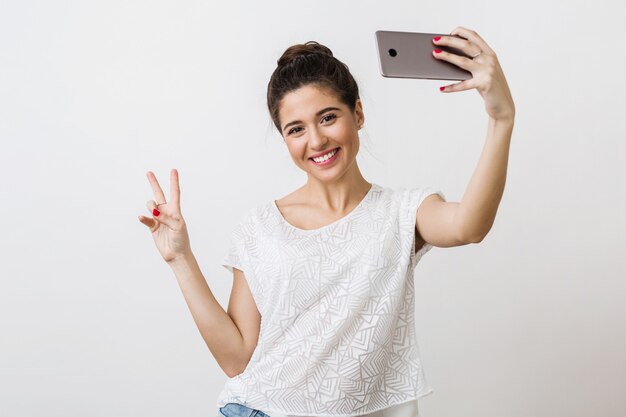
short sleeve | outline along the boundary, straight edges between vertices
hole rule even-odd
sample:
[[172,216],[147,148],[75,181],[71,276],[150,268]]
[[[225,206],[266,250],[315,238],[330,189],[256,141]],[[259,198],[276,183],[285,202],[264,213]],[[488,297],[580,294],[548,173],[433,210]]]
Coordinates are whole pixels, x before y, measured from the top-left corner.
[[232,273],[233,267],[243,271],[248,285],[259,310],[262,311],[263,305],[263,294],[262,287],[258,281],[256,269],[257,263],[255,257],[257,241],[255,233],[255,225],[253,220],[249,216],[237,223],[232,232],[227,251],[222,261],[222,266]]
[[245,243],[245,238],[243,234],[243,228],[241,223],[236,226],[232,232],[227,252],[222,261],[222,265],[231,272],[233,272],[233,267],[245,271],[244,263]]
[[445,196],[441,191],[431,187],[426,187],[424,188],[411,188],[406,191],[406,196],[403,202],[404,214],[406,217],[406,224],[410,225],[411,231],[409,232],[412,242],[410,254],[410,260],[411,264],[416,264],[423,255],[432,249],[432,245],[426,242],[416,254],[415,249],[415,227],[417,211],[422,202],[429,196],[433,194],[438,194],[445,202],[446,200]]

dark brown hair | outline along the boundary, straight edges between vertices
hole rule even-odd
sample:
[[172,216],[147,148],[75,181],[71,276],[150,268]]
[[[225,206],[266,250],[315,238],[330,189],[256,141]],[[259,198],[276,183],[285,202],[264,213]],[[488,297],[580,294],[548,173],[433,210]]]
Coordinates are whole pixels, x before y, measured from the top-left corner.
[[278,113],[281,101],[286,94],[303,86],[312,84],[319,88],[328,90],[332,93],[354,113],[356,101],[359,97],[358,85],[346,65],[334,57],[332,51],[327,47],[315,41],[309,41],[304,44],[298,44],[288,47],[277,62],[277,67],[272,74],[267,88],[267,102],[269,113],[276,128],[282,135]]

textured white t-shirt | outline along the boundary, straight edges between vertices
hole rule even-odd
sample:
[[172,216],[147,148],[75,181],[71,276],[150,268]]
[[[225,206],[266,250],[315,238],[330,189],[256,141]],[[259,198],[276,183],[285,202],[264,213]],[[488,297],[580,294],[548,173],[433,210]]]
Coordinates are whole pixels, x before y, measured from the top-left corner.
[[250,210],[234,228],[229,250],[222,265],[230,271],[235,267],[243,271],[261,316],[261,326],[257,345],[245,370],[240,374],[228,379],[217,400],[218,408],[232,402],[277,415],[343,417],[367,414],[424,396],[434,391],[424,377],[415,332],[414,309],[414,268],[422,256],[433,247],[427,243],[415,253],[415,228],[417,208],[428,195],[437,193],[445,200],[443,193],[431,188],[392,189],[372,183],[370,190],[358,205],[344,217],[326,226],[311,230],[300,229],[287,222],[273,200]]

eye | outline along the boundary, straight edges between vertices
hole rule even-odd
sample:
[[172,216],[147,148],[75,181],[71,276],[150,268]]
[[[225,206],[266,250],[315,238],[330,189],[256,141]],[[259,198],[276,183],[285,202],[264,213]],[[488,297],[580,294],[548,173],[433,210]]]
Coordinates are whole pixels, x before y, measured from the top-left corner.
[[295,129],[300,129],[296,127],[297,128],[293,128],[288,131],[288,135],[294,132]]
[[[337,117],[333,112],[322,117],[322,120],[324,120],[328,118],[330,118],[330,120],[334,119]],[[287,133],[289,136],[291,133],[295,133],[295,129],[301,129],[298,127],[297,127],[290,129]]]
[[327,115],[326,115],[322,118],[323,120],[327,118],[327,117],[331,117],[331,119],[333,119],[337,117],[335,114],[331,113]]

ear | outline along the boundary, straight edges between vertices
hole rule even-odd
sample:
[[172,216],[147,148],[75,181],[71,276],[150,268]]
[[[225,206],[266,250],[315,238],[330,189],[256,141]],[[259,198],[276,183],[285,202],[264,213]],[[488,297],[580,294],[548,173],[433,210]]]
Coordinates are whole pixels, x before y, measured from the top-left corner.
[[364,116],[363,107],[360,98],[356,100],[355,109],[355,118],[357,125],[357,126],[361,127],[363,125],[365,117]]

